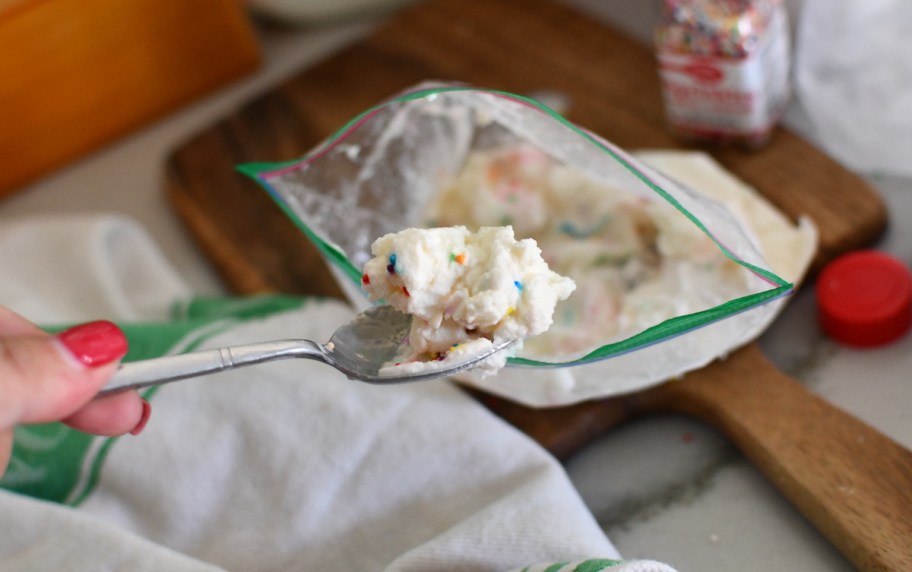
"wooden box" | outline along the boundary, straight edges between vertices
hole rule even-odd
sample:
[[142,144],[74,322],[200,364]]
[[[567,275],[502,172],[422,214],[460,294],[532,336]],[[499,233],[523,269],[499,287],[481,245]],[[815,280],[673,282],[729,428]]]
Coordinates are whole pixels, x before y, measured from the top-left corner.
[[255,69],[260,61],[256,38],[240,0],[0,0],[0,178],[0,196],[8,194],[34,179],[227,82]]

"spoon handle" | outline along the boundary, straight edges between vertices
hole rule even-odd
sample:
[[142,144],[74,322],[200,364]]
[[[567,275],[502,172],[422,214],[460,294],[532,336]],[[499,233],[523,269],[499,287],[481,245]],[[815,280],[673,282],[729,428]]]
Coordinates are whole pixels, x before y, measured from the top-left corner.
[[326,362],[323,347],[309,340],[279,340],[273,341],[226,347],[132,362],[122,364],[112,378],[97,395],[101,396],[131,389],[139,389],[235,368],[279,359],[296,358],[314,359]]

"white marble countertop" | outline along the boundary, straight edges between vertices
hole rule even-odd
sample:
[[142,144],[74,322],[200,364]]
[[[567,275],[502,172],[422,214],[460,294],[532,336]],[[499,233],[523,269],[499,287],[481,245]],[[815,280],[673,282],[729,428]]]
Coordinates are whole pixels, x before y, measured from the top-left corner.
[[[569,474],[617,547],[627,557],[646,557],[668,562],[682,570],[771,570],[834,571],[854,569],[718,432],[694,420],[671,416],[645,418],[611,431],[568,463]],[[0,220],[42,213],[115,212],[134,218],[147,228],[167,256],[198,294],[222,293],[222,287],[167,202],[162,189],[162,165],[168,152],[183,140],[258,93],[371,29],[372,23],[363,21],[317,30],[263,30],[261,35],[265,58],[263,68],[253,76],[210,95],[42,179],[0,203]],[[860,351],[841,347],[821,337],[816,327],[813,293],[807,288],[800,292],[760,343],[776,365],[836,405],[853,414],[907,447],[912,447],[912,417],[906,404],[912,402],[912,385],[907,377],[912,365],[912,335],[882,349]],[[892,227],[877,246],[910,262],[912,256],[912,199],[909,180],[880,178],[869,180],[888,202]],[[589,0],[567,0],[643,38],[649,34],[655,3],[606,3]]]

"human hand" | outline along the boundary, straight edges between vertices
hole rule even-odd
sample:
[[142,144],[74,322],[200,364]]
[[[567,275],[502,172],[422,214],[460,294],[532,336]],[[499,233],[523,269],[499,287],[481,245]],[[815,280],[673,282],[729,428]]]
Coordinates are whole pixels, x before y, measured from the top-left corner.
[[90,322],[51,336],[21,316],[0,305],[0,476],[6,470],[12,448],[13,428],[19,424],[61,421],[78,430],[101,435],[137,434],[144,426],[150,414],[150,405],[135,392],[125,392],[92,400],[115,371],[127,350],[127,341],[120,329],[109,321]]

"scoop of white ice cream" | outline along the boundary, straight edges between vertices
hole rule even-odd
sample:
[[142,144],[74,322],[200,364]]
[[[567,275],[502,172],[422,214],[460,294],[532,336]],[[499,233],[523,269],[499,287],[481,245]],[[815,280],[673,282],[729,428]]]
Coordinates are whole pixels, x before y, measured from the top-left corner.
[[[542,333],[550,327],[555,306],[574,291],[574,281],[550,270],[533,238],[516,241],[512,227],[482,227],[476,234],[461,226],[455,227],[422,229],[412,228],[380,237],[372,245],[373,258],[365,264],[362,285],[372,301],[383,300],[399,310],[413,316],[410,334],[397,358],[387,370],[406,367],[410,370],[441,366],[440,361],[466,357],[466,347],[474,353],[485,351],[493,341],[519,340]],[[506,356],[503,351],[484,361],[483,366],[490,373],[505,365]]]

